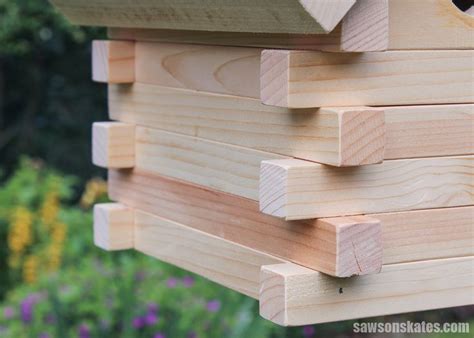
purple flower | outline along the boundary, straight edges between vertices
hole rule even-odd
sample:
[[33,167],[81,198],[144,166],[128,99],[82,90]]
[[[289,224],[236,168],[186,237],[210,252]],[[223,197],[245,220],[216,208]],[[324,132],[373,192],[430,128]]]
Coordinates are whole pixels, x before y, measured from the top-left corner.
[[21,318],[24,323],[29,323],[32,321],[33,317],[33,309],[34,303],[32,299],[28,297],[20,303],[20,310]]
[[153,303],[149,303],[151,304],[148,304],[147,309],[149,313],[157,313],[158,309],[158,305],[157,305]]
[[166,337],[163,333],[159,332],[157,333],[152,337],[155,338],[166,338]]
[[176,278],[172,277],[167,280],[167,287],[170,288],[175,288],[177,286],[178,280]]
[[90,338],[91,336],[89,328],[86,324],[81,324],[79,327],[79,338]]
[[303,333],[304,337],[310,338],[308,337],[313,337],[315,333],[315,329],[314,326],[304,326],[303,329]]
[[6,319],[10,319],[14,317],[15,313],[14,309],[11,307],[7,307],[5,308],[4,309],[4,318]]
[[210,312],[216,312],[220,309],[221,303],[219,300],[212,300],[207,303],[207,310]]
[[41,333],[39,336],[39,338],[49,338],[50,337],[48,333]]
[[187,287],[192,287],[194,285],[194,281],[195,281],[193,277],[191,276],[185,276],[182,281],[183,281],[184,286]]
[[197,338],[197,336],[196,332],[191,331],[191,332],[188,333],[187,338]]
[[137,329],[140,329],[144,327],[146,323],[145,324],[145,319],[142,317],[135,317],[132,322],[133,327]]
[[158,319],[156,313],[151,312],[147,314],[144,319],[146,325],[151,326],[157,323]]

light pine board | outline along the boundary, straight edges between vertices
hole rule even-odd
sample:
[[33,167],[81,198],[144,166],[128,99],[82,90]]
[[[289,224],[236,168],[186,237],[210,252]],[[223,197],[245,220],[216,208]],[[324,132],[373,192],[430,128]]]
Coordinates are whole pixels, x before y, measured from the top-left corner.
[[269,47],[277,48],[282,46],[293,49],[306,49],[332,51],[358,52],[363,51],[382,51],[388,49],[388,0],[358,0],[344,18],[341,24],[328,34],[290,34],[240,33],[197,31],[168,30],[109,28],[109,35],[110,39],[121,39],[145,41],[175,42],[182,43],[201,43],[209,45],[223,45]]
[[94,122],[92,129],[92,161],[95,165],[106,168],[132,168],[135,164],[135,126],[126,123],[114,122]]
[[445,208],[413,211],[409,212],[401,212],[374,214],[369,217],[378,218],[382,224],[383,250],[383,264],[390,264],[402,262],[418,261],[439,258],[474,256],[474,206],[463,207]]
[[251,199],[258,201],[260,162],[265,160],[286,158],[279,155],[221,143],[179,134],[166,132],[161,130],[142,127],[136,127],[136,161],[135,168],[144,171],[183,180],[213,189]]
[[[260,213],[257,202],[231,195],[208,190],[201,187],[134,170],[130,173],[111,170],[109,174],[109,192],[111,199],[142,210],[249,247],[279,256],[306,266],[313,260],[330,260],[330,255],[326,244],[320,242],[320,224],[318,220],[295,221],[286,221]],[[410,261],[469,255],[473,255],[474,207],[460,207],[405,212],[370,214],[366,216],[380,220],[382,225],[383,263],[388,264]]]
[[425,0],[421,1],[405,0],[390,0],[389,5],[389,48],[394,50],[403,49],[474,49],[473,29],[474,27],[474,18],[467,13],[463,13],[455,6],[451,0]]
[[262,161],[260,181],[260,193],[259,198],[261,211],[267,214],[291,220],[359,214],[460,206],[474,204],[474,156],[469,156],[400,160],[387,161],[381,164],[357,168],[330,168],[320,164],[293,159]]
[[170,87],[191,89],[208,92],[227,94],[239,96],[259,98],[260,87],[259,82],[260,57],[262,50],[258,48],[226,47],[216,46],[205,46],[186,44],[136,42],[136,82],[152,84]]
[[263,103],[282,107],[301,108],[332,106],[373,105],[377,106],[390,105],[468,103],[473,103],[474,95],[472,88],[472,71],[474,54],[473,50],[429,51],[397,51],[356,54],[336,54],[308,51],[266,50],[262,52],[260,73],[261,99]]
[[231,32],[195,31],[187,30],[146,29],[138,28],[128,28],[112,27],[108,28],[108,37],[113,40],[132,40],[144,42],[195,44],[225,46],[240,46],[273,48],[340,51],[342,31],[341,26],[337,26],[331,33],[325,34],[282,34]]
[[[450,0],[425,0],[421,1],[407,0],[389,0],[389,42],[388,49],[393,50],[409,50],[458,49],[474,49],[473,33],[474,19],[467,13],[463,13],[454,6]],[[330,34],[323,35],[305,34],[259,34],[192,31],[178,31],[141,29],[109,28],[109,37],[113,39],[124,39],[190,43],[199,43],[213,45],[230,45],[291,49],[336,50],[346,50],[351,46],[347,44],[341,45],[342,32],[340,25]],[[348,16],[356,10],[357,5],[361,6],[363,1],[359,0],[357,4],[353,6],[344,19],[343,24],[348,24]],[[365,35],[349,35],[355,40]],[[363,34],[374,32],[369,29],[364,29]],[[374,42],[378,39],[372,38],[365,40]],[[373,21],[371,27],[375,26]]]
[[[338,166],[380,162],[383,158],[383,118],[379,111],[365,108],[329,109],[298,111],[264,106],[257,100],[224,95],[204,94],[200,92],[167,88],[136,83],[131,87],[109,86],[109,115],[111,119],[188,135],[268,152],[322,162]],[[352,143],[360,137],[361,143]]]
[[260,313],[263,317],[281,325],[303,325],[369,317],[474,304],[474,260],[472,256],[456,258],[405,263],[385,266],[379,274],[347,279],[336,279],[293,264],[280,264],[262,267],[260,294]]
[[341,51],[361,52],[374,51],[383,51],[388,49],[389,41],[389,0],[358,0],[357,2],[346,15],[342,23],[341,41],[339,49]]
[[93,81],[105,83],[133,83],[135,80],[135,43],[130,41],[112,41],[94,40],[92,46],[92,75]]
[[[167,88],[159,86],[136,83],[131,86],[124,87],[115,85],[109,85],[109,115],[111,119],[215,141],[287,156],[335,164],[342,163],[337,159],[341,154],[338,141],[340,135],[338,114],[353,111],[362,112],[368,108],[360,107],[294,110],[262,105],[258,100],[225,95],[209,94],[188,90]],[[382,107],[385,112],[385,128],[386,138],[384,159],[412,157],[441,156],[473,153],[473,105],[441,105],[431,106]],[[351,124],[356,127],[348,137],[349,145],[357,136],[362,138],[347,149],[353,164],[365,158],[370,149],[381,150],[381,136],[379,127],[371,130],[367,123],[357,124]],[[368,121],[363,119],[358,122]]]
[[386,128],[385,159],[392,159],[422,157],[429,157],[470,154],[474,154],[474,104],[461,104],[459,105],[441,105],[384,107]]
[[220,284],[256,299],[258,299],[260,269],[262,265],[280,263],[285,261],[275,257],[200,231],[178,223],[147,213],[135,209],[135,249],[160,260],[193,272]]
[[93,211],[94,221],[94,227],[93,231],[94,235],[94,244],[103,249],[108,251],[130,249],[134,247],[134,210],[117,203],[104,203],[102,204],[96,204]]
[[380,247],[380,226],[378,221],[364,218],[332,219],[323,219],[312,222],[312,227],[303,222],[289,223],[260,213],[256,202],[235,196],[204,189],[200,187],[151,174],[134,170],[132,175],[128,172],[109,171],[109,194],[112,200],[119,201],[128,206],[148,212],[234,242],[333,275],[345,277],[357,274],[373,273],[379,271],[382,257]]
[[153,28],[179,29],[215,31],[289,33],[320,34],[330,32],[335,27],[354,4],[356,0],[275,0],[271,2],[260,0],[201,0],[197,2],[182,0],[156,0],[152,2],[144,0],[139,0],[132,3],[125,0],[104,0],[100,1],[68,0],[53,0],[52,3],[76,25]]

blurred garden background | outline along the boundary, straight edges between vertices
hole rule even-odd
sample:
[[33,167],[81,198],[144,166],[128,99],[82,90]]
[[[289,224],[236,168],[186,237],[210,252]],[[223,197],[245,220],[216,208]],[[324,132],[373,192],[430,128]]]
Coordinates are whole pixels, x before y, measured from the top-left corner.
[[[49,337],[125,337],[173,338],[222,337],[351,337],[353,321],[286,329],[259,318],[257,302],[192,274],[131,251],[107,253],[93,246],[91,209],[94,203],[107,200],[105,172],[91,165],[90,136],[92,121],[106,120],[106,86],[91,82],[90,41],[106,37],[104,29],[74,27],[68,24],[46,0],[0,0],[0,310],[0,338]],[[445,310],[378,318],[377,321],[474,321],[474,307],[464,307]]]

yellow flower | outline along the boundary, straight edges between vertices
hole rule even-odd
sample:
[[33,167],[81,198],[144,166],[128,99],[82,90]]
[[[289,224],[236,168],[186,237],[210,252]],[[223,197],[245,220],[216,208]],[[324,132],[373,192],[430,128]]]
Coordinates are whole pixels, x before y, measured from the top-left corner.
[[11,218],[10,226],[8,236],[8,242],[9,248],[13,254],[18,254],[22,252],[32,241],[32,230],[31,228],[33,220],[33,216],[31,212],[25,207],[19,206],[14,211]]
[[56,190],[51,190],[53,191],[48,192],[44,200],[40,211],[40,215],[42,223],[46,225],[51,225],[49,224],[53,223],[57,216],[59,209],[59,200],[58,195]]
[[37,279],[38,261],[37,257],[33,255],[30,255],[26,257],[23,268],[23,278],[26,283],[34,283]]
[[99,178],[93,178],[87,182],[84,192],[81,198],[81,203],[80,201],[81,206],[85,208],[89,208],[96,200],[107,193],[107,183],[103,179]]

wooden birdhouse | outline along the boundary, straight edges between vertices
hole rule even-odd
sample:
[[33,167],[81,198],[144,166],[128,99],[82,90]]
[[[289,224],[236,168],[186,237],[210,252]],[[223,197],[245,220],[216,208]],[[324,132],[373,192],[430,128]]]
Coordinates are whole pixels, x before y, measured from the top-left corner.
[[148,1],[104,0],[55,0],[51,1],[75,24],[108,27],[109,40],[93,42],[93,80],[108,83],[109,121],[93,125],[93,162],[108,169],[109,196],[116,203],[95,206],[94,242],[105,250],[133,249],[191,271],[258,300],[262,317],[282,325],[301,325],[473,304],[474,278],[474,204],[473,17],[457,8],[451,0],[253,0]]

